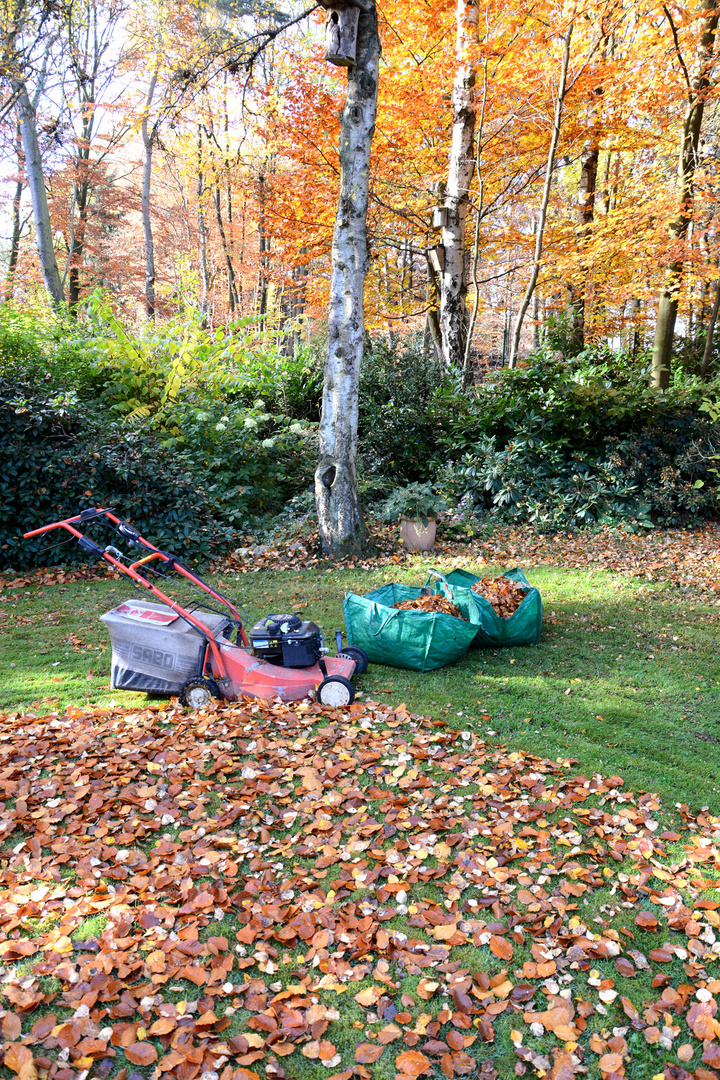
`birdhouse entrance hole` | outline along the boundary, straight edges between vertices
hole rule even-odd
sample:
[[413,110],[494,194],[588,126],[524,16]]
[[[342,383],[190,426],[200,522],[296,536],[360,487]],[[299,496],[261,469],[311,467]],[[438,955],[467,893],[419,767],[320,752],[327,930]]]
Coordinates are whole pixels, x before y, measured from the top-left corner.
[[341,67],[351,67],[355,62],[356,56],[358,25],[360,12],[357,7],[338,6],[327,7],[327,13],[325,27],[325,57],[327,61]]

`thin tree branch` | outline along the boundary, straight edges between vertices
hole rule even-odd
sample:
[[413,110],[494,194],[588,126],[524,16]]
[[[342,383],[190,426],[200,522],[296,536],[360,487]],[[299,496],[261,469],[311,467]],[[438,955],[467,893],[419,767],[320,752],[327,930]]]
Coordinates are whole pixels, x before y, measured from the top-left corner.
[[548,154],[545,181],[540,212],[531,276],[517,315],[513,333],[509,366],[511,368],[516,367],[523,321],[538,278],[542,251],[543,238],[557,145],[559,139],[563,108],[566,92],[572,30],[572,23],[563,38],[563,58],[557,98],[552,137]]
[[675,47],[676,54],[682,70],[688,90],[692,89],[688,71],[681,52],[679,42],[677,31],[671,14],[667,6],[663,4],[663,11],[669,23]]

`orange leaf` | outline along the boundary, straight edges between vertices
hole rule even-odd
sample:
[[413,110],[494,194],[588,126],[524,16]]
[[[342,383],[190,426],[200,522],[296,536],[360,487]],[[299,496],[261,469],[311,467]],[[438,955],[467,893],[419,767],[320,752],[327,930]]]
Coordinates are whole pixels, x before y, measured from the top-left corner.
[[14,1042],[9,1045],[5,1051],[4,1063],[6,1067],[16,1073],[21,1080],[37,1080],[37,1072],[34,1065],[33,1056],[31,1050],[27,1047],[20,1043]]
[[146,1066],[151,1064],[157,1060],[157,1052],[154,1046],[146,1042],[135,1043],[125,1049],[125,1055],[132,1063],[141,1066]]
[[572,1058],[569,1053],[559,1053],[555,1059],[549,1080],[573,1080],[576,1074]]
[[399,1072],[403,1073],[411,1077],[416,1077],[431,1070],[432,1066],[430,1060],[423,1054],[417,1051],[411,1050],[400,1053],[394,1062]]
[[378,1032],[378,1039],[381,1044],[386,1045],[401,1037],[402,1033],[401,1029],[396,1024],[392,1023],[387,1025]]
[[172,1031],[176,1028],[176,1021],[168,1017],[160,1017],[148,1030],[149,1034],[154,1035],[161,1035],[166,1034]]
[[381,1057],[384,1051],[384,1046],[370,1043],[360,1043],[356,1048],[354,1057],[356,1062],[363,1064],[374,1063]]
[[438,981],[432,981],[424,978],[419,981],[417,989],[418,994],[423,1000],[427,1000],[438,990],[440,985]]
[[1,1029],[3,1038],[9,1042],[13,1042],[19,1039],[22,1031],[22,1023],[20,1017],[13,1012],[9,1012],[3,1017]]
[[354,1000],[365,1007],[370,1007],[374,1005],[382,994],[382,990],[378,987],[372,986],[364,989],[354,996]]
[[335,1055],[336,1049],[333,1043],[328,1040],[323,1039],[320,1043],[319,1050],[319,1057],[321,1061],[330,1061]]
[[655,931],[658,926],[658,920],[652,913],[644,911],[639,912],[634,921],[637,926],[650,931]]
[[609,1073],[617,1072],[622,1066],[622,1056],[616,1053],[611,1053],[605,1055],[599,1059],[599,1067],[602,1072]]
[[493,935],[489,943],[491,952],[497,957],[505,961],[511,961],[514,953],[513,945],[503,937]]

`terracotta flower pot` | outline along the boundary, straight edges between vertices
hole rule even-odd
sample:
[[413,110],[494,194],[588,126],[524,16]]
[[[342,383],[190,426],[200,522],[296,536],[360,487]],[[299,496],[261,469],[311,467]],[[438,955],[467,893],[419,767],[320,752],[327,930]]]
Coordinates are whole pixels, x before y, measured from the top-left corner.
[[407,551],[429,551],[434,548],[436,532],[436,520],[431,518],[427,519],[427,526],[423,526],[422,521],[400,517],[400,536]]

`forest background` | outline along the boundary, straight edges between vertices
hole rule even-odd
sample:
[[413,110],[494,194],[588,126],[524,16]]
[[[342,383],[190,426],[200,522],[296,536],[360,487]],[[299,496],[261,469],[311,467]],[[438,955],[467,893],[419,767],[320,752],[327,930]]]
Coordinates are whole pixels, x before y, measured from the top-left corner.
[[[365,511],[379,511],[399,485],[422,484],[447,504],[441,525],[450,536],[469,537],[491,528],[493,519],[530,521],[545,529],[619,522],[638,530],[717,514],[718,386],[715,363],[719,304],[717,10],[708,0],[684,4],[542,1],[534,5],[389,1],[376,6],[382,54],[369,186],[365,343],[359,390],[359,489]],[[63,4],[2,0],[2,145],[6,186],[5,279],[1,309],[0,562],[15,569],[48,561],[42,546],[20,545],[18,533],[90,502],[112,503],[161,543],[182,543],[189,558],[218,554],[251,529],[310,528],[339,174],[338,117],[345,98],[345,71],[324,61],[324,11],[318,6],[158,1],[141,6],[116,0],[72,0]]]

